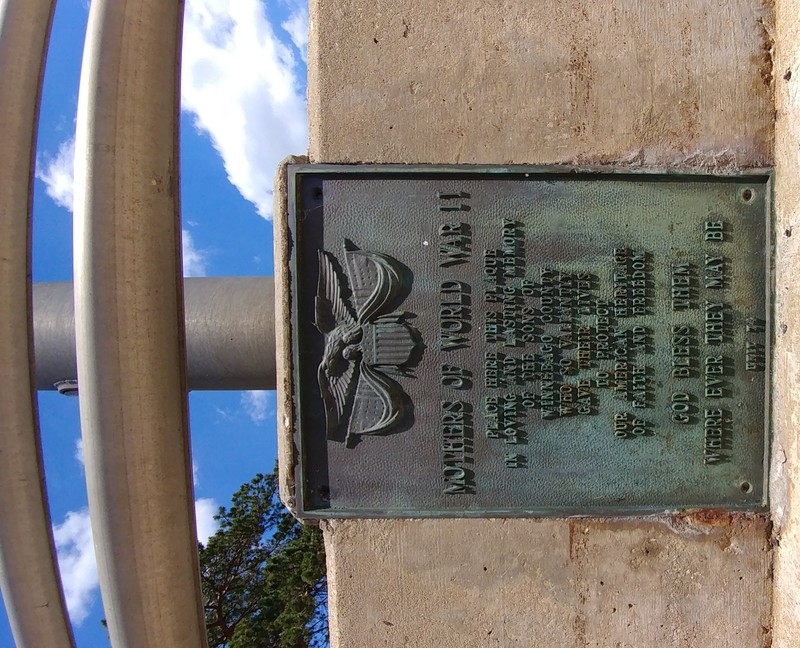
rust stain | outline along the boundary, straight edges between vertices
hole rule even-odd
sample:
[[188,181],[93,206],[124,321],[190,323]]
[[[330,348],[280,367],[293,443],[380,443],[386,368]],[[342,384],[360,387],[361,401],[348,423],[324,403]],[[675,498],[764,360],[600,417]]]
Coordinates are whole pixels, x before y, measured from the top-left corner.
[[574,21],[581,23],[581,28],[577,25],[572,25],[569,47],[569,59],[566,67],[570,89],[572,110],[570,131],[575,138],[586,134],[591,125],[591,117],[593,106],[593,88],[594,76],[591,58],[591,38],[588,34],[589,16],[585,0],[574,0],[571,4],[571,15]]
[[774,40],[772,34],[772,25],[766,21],[763,17],[758,17],[757,22],[759,28],[761,39],[761,45],[759,53],[755,58],[758,65],[759,75],[760,80],[766,87],[771,89],[774,81],[774,62],[773,58],[774,52]]
[[589,527],[584,524],[585,520],[580,520],[574,521],[570,520],[568,524],[569,532],[569,560],[579,561],[585,556],[587,549],[587,535]]
[[[570,520],[568,524],[569,532],[569,550],[570,560],[575,560],[574,570],[575,590],[577,597],[577,609],[572,625],[575,638],[578,646],[588,646],[585,610],[590,589],[589,584],[586,580],[584,558],[587,551],[587,539],[588,527],[584,524],[584,520]],[[576,538],[576,531],[579,535]]]
[[[767,513],[727,511],[722,509],[698,509],[665,516],[656,516],[648,518],[584,519],[575,523],[580,524],[575,533],[581,533],[583,528],[590,534],[597,531],[611,531],[639,527],[644,520],[656,523],[663,523],[674,533],[712,542],[753,530],[763,536],[766,547],[772,534],[772,524]],[[579,558],[586,545],[586,538],[575,536],[573,543],[572,557]]]
[[717,509],[702,509],[674,515],[669,520],[668,525],[672,531],[681,535],[692,537],[701,542],[708,542],[716,544],[722,550],[728,550],[734,542],[734,538],[743,534],[754,533],[762,537],[764,550],[768,550],[772,533],[772,524],[767,515],[742,512],[734,512]]
[[737,514],[721,509],[704,509],[702,510],[692,511],[688,513],[674,516],[677,520],[694,524],[713,527],[728,526],[732,523],[733,517]]
[[573,549],[574,543],[574,523],[571,519],[568,524],[569,534],[569,559],[572,560],[574,559]]
[[573,627],[577,641],[579,646],[584,646],[588,645],[586,639],[587,639],[586,618],[584,613],[578,613],[573,622]]
[[700,110],[697,95],[695,73],[692,61],[695,50],[691,23],[687,20],[683,24],[680,31],[680,51],[683,64],[685,77],[684,96],[678,103],[678,110],[683,127],[682,132],[675,134],[686,138],[684,145],[684,150],[688,150],[688,146],[698,137],[699,114]]
[[579,563],[577,569],[581,569],[581,561],[586,556],[589,530],[589,525],[585,524],[586,520],[578,520],[574,521],[570,520],[569,525],[569,559]]

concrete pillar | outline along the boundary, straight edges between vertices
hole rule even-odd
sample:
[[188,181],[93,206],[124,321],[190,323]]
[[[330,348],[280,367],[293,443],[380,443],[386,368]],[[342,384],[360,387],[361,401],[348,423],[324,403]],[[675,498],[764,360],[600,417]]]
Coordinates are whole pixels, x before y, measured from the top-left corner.
[[[698,0],[524,3],[311,0],[309,54],[310,158],[312,162],[586,164],[726,172],[773,164],[773,16],[771,3],[748,0]],[[532,646],[698,646],[763,647],[772,641],[770,515],[712,512],[627,519],[469,520],[346,520],[322,523],[328,552],[332,645],[339,648],[389,646],[527,647]],[[292,461],[288,378],[280,382],[284,494],[291,487]],[[284,332],[279,331],[279,366],[289,367]],[[276,216],[285,213],[285,194],[277,193]],[[276,229],[277,259],[284,253],[280,226]],[[776,411],[783,406],[788,386],[777,396]],[[787,578],[792,578],[797,563],[786,562]],[[287,310],[279,294],[275,305]]]
[[774,77],[776,102],[775,145],[775,241],[776,251],[775,330],[776,350],[774,362],[774,438],[772,460],[771,491],[775,541],[775,573],[773,631],[775,648],[788,648],[796,645],[800,636],[800,445],[798,441],[798,419],[800,415],[800,398],[796,389],[800,368],[800,304],[797,277],[799,272],[797,226],[800,221],[800,159],[797,152],[800,146],[800,6],[796,0],[779,0],[776,4],[776,39]]

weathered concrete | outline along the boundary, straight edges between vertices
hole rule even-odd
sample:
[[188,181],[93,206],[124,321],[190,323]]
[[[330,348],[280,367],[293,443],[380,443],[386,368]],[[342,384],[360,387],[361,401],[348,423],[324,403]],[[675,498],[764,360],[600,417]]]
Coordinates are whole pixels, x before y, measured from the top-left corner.
[[310,157],[313,162],[550,163],[566,162],[704,166],[714,168],[771,164],[772,136],[770,5],[757,0],[670,0],[656,3],[637,0],[541,2],[464,2],[340,0],[311,0],[309,83]]
[[[316,162],[560,163],[633,165],[724,171],[772,163],[772,16],[770,6],[752,0],[644,3],[628,0],[605,3],[487,3],[475,0],[458,3],[312,0],[309,57],[310,158]],[[731,516],[712,514],[629,520],[427,520],[342,521],[323,524],[328,552],[332,644],[340,648],[386,646],[690,646],[709,645],[752,648],[770,645],[771,585],[770,523],[765,515]],[[287,346],[288,306],[283,304],[278,340],[283,358],[279,419],[284,496],[292,479],[293,458]],[[278,268],[287,251],[286,230],[278,226],[276,237]],[[285,194],[276,191],[276,220],[285,212]],[[276,287],[287,280],[286,272],[276,277]]]
[[330,613],[333,646],[373,648],[379,646],[496,648],[541,646],[566,647],[724,646],[737,647],[765,646],[769,635],[768,533],[763,517],[723,517],[699,520],[686,517],[663,521],[517,520],[363,521],[330,522],[323,525],[329,553]]
[[294,510],[294,469],[296,460],[293,441],[292,388],[293,364],[291,345],[291,318],[290,293],[287,289],[291,279],[289,268],[289,255],[290,235],[288,230],[287,209],[287,185],[286,164],[309,162],[305,156],[290,156],[283,160],[277,172],[274,185],[274,272],[275,292],[274,301],[276,350],[275,354],[277,399],[277,418],[279,485],[281,498],[291,510]]
[[775,76],[777,113],[775,147],[776,178],[775,195],[776,296],[775,309],[774,406],[773,410],[774,434],[771,481],[772,507],[776,538],[774,606],[774,647],[785,648],[796,646],[800,635],[800,446],[797,432],[800,421],[800,398],[797,391],[797,382],[800,375],[800,309],[797,278],[800,271],[798,231],[794,231],[800,219],[800,159],[797,154],[800,143],[800,7],[798,0],[782,0],[776,3],[777,37]]

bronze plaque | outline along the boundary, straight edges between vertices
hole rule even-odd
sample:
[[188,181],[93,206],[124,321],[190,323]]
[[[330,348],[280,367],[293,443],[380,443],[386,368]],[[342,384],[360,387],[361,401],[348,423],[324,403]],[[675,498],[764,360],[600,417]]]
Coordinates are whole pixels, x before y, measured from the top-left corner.
[[763,509],[766,505],[765,466],[769,414],[770,314],[770,176],[766,173],[728,176],[596,172],[576,169],[300,165],[289,167],[290,251],[297,513],[306,517],[389,517],[631,514],[700,508]]

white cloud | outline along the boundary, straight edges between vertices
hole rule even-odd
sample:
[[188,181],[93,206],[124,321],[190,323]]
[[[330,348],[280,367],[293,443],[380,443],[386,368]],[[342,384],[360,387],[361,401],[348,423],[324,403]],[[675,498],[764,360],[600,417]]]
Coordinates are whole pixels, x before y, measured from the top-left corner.
[[53,531],[66,602],[72,623],[79,627],[88,616],[98,588],[98,578],[88,510],[84,510],[68,512],[62,524],[54,526]]
[[[98,591],[99,585],[89,513],[87,509],[68,512],[63,522],[53,527],[53,531],[64,593],[71,620],[75,626],[81,626],[88,616]],[[199,498],[195,502],[198,541],[205,543],[216,531],[219,525],[213,518],[219,508],[217,502],[211,498]]]
[[218,527],[217,521],[212,518],[218,511],[219,507],[216,501],[210,498],[200,498],[195,501],[195,506],[197,533],[197,537],[199,542],[206,544],[209,538],[217,531]]
[[[182,108],[194,114],[196,127],[209,135],[214,146],[222,157],[229,179],[246,199],[253,203],[262,217],[270,218],[272,211],[272,184],[277,165],[286,155],[305,152],[307,146],[306,99],[300,94],[295,59],[290,48],[278,39],[266,16],[265,8],[259,0],[188,0],[186,7],[184,26],[182,84]],[[302,43],[301,18],[294,14],[283,26],[297,42]]]
[[85,465],[83,447],[82,437],[77,437],[75,444],[74,458],[83,466]]
[[[73,208],[74,196],[74,170],[75,142],[74,137],[60,144],[56,157],[51,158],[46,155],[44,161],[40,160],[37,162],[36,177],[44,182],[47,195],[58,205],[71,212]],[[43,165],[44,169],[38,168]]]
[[[272,184],[277,165],[286,155],[303,153],[307,146],[306,104],[292,47],[281,41],[267,18],[264,4],[259,0],[187,0],[184,22],[181,100],[183,109],[194,114],[196,128],[208,134],[223,160],[229,180],[263,217],[270,218],[272,211]],[[72,211],[74,179],[74,137],[61,144],[55,157],[44,156],[36,175],[45,183],[47,194],[60,206]],[[305,62],[307,56],[308,14],[306,8],[296,8],[281,25]]]
[[[36,176],[44,182],[47,195],[58,205],[72,212],[74,199],[74,168],[75,139],[71,138],[60,145],[57,155],[44,163],[44,170],[37,169]],[[183,267],[184,276],[194,277],[206,275],[207,256],[205,252],[196,248],[194,240],[189,231],[184,229],[182,233]]]
[[214,405],[214,409],[220,419],[224,422],[229,422],[234,420],[234,416],[230,409],[226,408],[224,409]]
[[292,13],[288,20],[282,23],[281,27],[289,34],[292,41],[299,51],[303,61],[307,62],[308,31],[309,27],[308,22],[308,13],[307,8],[300,8]]
[[194,277],[205,276],[206,272],[206,253],[196,248],[193,238],[188,230],[182,229],[183,275],[189,277]]
[[[58,205],[72,212],[74,199],[74,168],[75,140],[72,138],[60,144],[57,156],[47,161],[44,170],[38,169],[35,175],[45,183],[46,193]],[[184,276],[194,277],[206,275],[206,256],[205,252],[196,248],[192,237],[189,231],[184,229],[182,233],[183,267]],[[82,455],[82,448],[78,448],[81,454],[79,461],[83,464]]]
[[268,418],[275,415],[275,393],[270,391],[262,390],[253,390],[243,392],[241,398],[241,403],[246,413],[254,423],[259,424],[263,423]]

